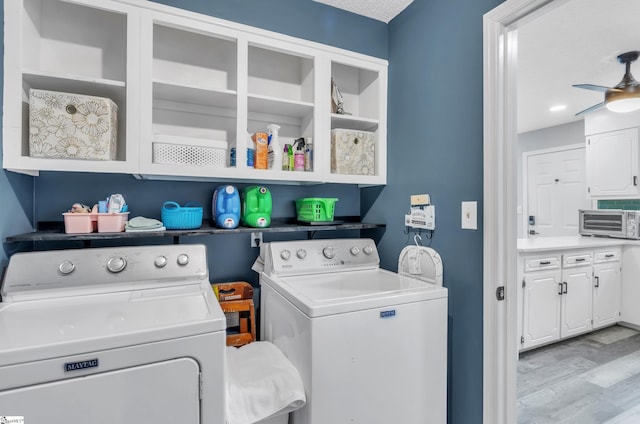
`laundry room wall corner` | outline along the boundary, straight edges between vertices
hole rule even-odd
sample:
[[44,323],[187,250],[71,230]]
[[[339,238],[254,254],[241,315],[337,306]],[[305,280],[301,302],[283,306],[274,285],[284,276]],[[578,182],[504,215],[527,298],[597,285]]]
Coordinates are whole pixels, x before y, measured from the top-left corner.
[[[6,236],[22,232],[28,232],[32,230],[33,216],[33,177],[14,173],[2,169],[0,172],[0,200],[2,204],[3,211],[0,215],[0,237],[4,240]],[[8,258],[12,253],[18,249],[22,249],[23,246],[13,246],[3,243],[3,247],[0,251],[0,271],[4,269],[8,262]],[[4,35],[4,0],[0,0],[0,31]],[[4,43],[0,43],[0,57],[4,57]],[[0,85],[0,99],[4,94],[3,86]],[[3,68],[0,68],[0,75],[4,75]],[[0,148],[0,160],[2,160],[2,151]],[[0,133],[0,141],[2,136]]]

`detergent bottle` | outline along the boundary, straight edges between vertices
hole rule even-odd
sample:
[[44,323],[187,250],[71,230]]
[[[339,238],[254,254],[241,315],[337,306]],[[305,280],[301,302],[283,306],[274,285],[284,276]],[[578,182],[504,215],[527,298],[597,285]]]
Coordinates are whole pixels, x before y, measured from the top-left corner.
[[241,207],[238,189],[234,186],[230,185],[224,185],[219,187],[215,190],[212,205],[214,219],[217,226],[221,228],[232,229],[238,227],[240,220]]
[[260,228],[268,227],[271,223],[272,199],[270,191],[265,186],[250,186],[243,189],[241,194],[242,200],[242,224],[249,227]]

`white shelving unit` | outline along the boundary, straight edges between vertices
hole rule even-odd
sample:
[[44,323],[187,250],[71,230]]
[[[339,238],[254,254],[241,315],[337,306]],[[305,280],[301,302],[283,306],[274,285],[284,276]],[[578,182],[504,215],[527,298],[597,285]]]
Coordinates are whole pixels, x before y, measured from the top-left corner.
[[[5,3],[5,27],[4,168],[34,175],[41,170],[128,173],[151,179],[258,181],[290,184],[327,182],[371,185],[386,184],[386,141],[387,61],[151,2],[131,0],[16,0]],[[37,158],[29,156],[28,93],[30,87],[111,98],[118,106],[118,143],[116,161],[103,161]],[[281,171],[281,163],[266,171],[247,167],[247,149],[254,147],[249,135],[256,132],[267,132],[267,124],[278,124],[280,149],[301,137],[313,139],[314,161],[311,171]],[[374,132],[375,136],[375,175],[331,174],[331,131],[334,127]],[[331,114],[331,77],[338,83],[344,97],[345,115]],[[231,166],[229,158],[232,146],[236,149],[236,166]]]
[[[135,113],[138,109],[138,43],[139,9],[114,1],[101,1],[99,9],[79,2],[70,3],[58,0],[17,0],[4,3],[5,11],[4,105],[3,138],[3,168],[35,175],[41,170],[63,171],[134,172],[137,167],[137,146],[133,141],[139,132]],[[116,161],[99,161],[29,157],[29,92],[31,88],[111,98],[118,106],[118,140]]]

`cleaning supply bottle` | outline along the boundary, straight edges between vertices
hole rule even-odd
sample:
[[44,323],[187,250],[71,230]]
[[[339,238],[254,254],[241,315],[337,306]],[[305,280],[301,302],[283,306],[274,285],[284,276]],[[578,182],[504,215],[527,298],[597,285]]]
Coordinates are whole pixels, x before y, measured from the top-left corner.
[[299,138],[295,141],[296,149],[294,155],[294,171],[304,171],[305,163],[304,158],[305,160],[304,145],[305,147],[304,138]]
[[282,152],[280,148],[278,137],[278,131],[280,128],[280,126],[275,124],[270,124],[267,126],[268,140],[268,168],[271,169],[277,169],[277,168],[281,162],[281,156]]
[[305,148],[305,156],[304,160],[305,160],[304,170],[308,172],[314,171],[313,170],[313,152],[312,139],[313,138],[309,137],[306,139]]
[[287,151],[288,159],[288,169],[289,171],[293,171],[294,169],[294,154],[293,147],[295,144],[294,142],[294,145],[288,145],[288,153]]
[[282,154],[282,170],[285,171],[291,170],[289,168],[289,151],[291,147],[291,145],[289,144],[285,144],[284,147]]

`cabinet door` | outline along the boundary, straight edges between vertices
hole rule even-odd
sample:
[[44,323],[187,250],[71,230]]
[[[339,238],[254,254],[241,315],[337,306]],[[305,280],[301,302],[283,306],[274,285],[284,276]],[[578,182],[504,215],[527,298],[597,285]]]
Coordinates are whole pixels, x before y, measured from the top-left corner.
[[562,275],[562,287],[561,326],[560,337],[566,337],[592,330],[592,303],[593,289],[591,284],[592,278],[592,266],[585,266],[572,269],[563,270]]
[[523,337],[522,348],[527,348],[556,340],[560,337],[559,322],[560,324],[561,285],[561,271],[529,273],[524,279]]
[[638,184],[638,168],[639,164],[638,157],[638,128],[633,128],[625,130],[610,132],[589,136],[586,142],[587,180],[588,194],[593,198],[636,195],[639,193]]
[[593,314],[593,325],[594,329],[613,324],[619,320],[621,304],[621,283],[620,262],[601,264],[594,265]]

